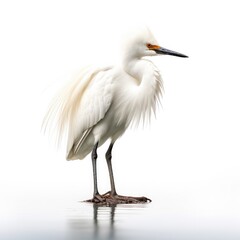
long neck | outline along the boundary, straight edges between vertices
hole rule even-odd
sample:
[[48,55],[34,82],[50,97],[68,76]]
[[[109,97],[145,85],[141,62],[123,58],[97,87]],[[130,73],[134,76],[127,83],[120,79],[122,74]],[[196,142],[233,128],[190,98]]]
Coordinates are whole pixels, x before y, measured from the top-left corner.
[[135,81],[139,88],[139,93],[144,92],[146,96],[150,96],[156,93],[162,94],[163,86],[161,77],[159,72],[156,66],[150,61],[146,59],[139,59],[135,58],[130,61],[125,61],[123,65],[125,72],[129,74]]
[[134,59],[127,62],[124,66],[124,70],[135,80],[136,86],[133,92],[132,106],[131,106],[133,113],[133,119],[138,123],[141,119],[144,121],[150,118],[152,112],[155,113],[156,107],[159,101],[162,94],[163,89],[162,80],[158,70],[152,62],[148,60],[144,59]]

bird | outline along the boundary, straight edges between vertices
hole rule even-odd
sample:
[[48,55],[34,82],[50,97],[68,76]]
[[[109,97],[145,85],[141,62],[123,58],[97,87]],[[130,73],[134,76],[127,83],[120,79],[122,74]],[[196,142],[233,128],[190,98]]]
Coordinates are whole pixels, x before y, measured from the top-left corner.
[[[115,66],[97,67],[87,67],[82,69],[78,77],[69,82],[56,96],[53,100],[44,118],[44,129],[55,129],[58,142],[65,136],[67,140],[66,160],[80,160],[91,154],[93,177],[93,197],[86,201],[98,204],[103,204],[135,203],[150,202],[151,200],[146,197],[135,197],[119,195],[116,190],[112,165],[112,150],[116,140],[122,136],[129,127],[136,126],[149,120],[153,114],[155,114],[163,93],[163,82],[159,70],[149,57],[164,55],[169,55],[178,57],[187,58],[184,54],[161,47],[148,27],[144,27],[139,30],[131,34],[123,44],[120,61]],[[111,190],[104,194],[100,194],[98,189],[97,168],[98,148],[104,144],[107,140],[111,141],[105,156],[108,168]]]

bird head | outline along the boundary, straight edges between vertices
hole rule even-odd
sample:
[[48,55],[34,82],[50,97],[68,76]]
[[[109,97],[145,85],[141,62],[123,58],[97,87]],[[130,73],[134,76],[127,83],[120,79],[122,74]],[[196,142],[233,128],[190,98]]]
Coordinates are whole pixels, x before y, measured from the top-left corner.
[[133,58],[141,58],[147,56],[166,55],[170,55],[180,57],[188,57],[188,56],[159,46],[158,42],[156,40],[150,30],[146,27],[143,27],[145,28],[136,31],[131,32],[130,37],[128,37],[127,42],[125,42],[124,46],[125,50],[125,54]]

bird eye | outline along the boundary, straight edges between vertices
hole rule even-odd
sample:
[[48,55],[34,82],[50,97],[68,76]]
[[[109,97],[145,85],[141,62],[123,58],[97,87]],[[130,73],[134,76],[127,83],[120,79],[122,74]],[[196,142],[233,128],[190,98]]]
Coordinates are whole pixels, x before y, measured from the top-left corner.
[[150,49],[152,45],[149,43],[147,43],[146,46]]

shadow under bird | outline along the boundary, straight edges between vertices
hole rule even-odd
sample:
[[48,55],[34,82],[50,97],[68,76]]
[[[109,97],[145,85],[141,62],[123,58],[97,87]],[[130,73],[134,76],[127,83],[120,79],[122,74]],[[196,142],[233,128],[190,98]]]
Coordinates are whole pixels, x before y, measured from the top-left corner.
[[[56,96],[49,108],[44,120],[45,128],[49,130],[53,128],[57,128],[57,139],[61,140],[64,135],[67,135],[67,149],[66,160],[84,159],[91,152],[94,185],[93,198],[87,201],[95,203],[110,205],[122,203],[138,203],[147,202],[152,201],[145,197],[134,197],[118,195],[115,186],[112,165],[112,150],[116,141],[126,130],[131,125],[137,125],[141,122],[147,121],[155,111],[160,99],[163,88],[162,80],[159,72],[156,66],[148,59],[144,58],[145,57],[160,55],[169,55],[186,58],[186,55],[160,47],[153,35],[147,27],[129,37],[122,50],[121,60],[118,65],[112,67],[98,68],[87,68],[83,69],[79,77],[67,84],[65,88]],[[111,189],[110,191],[104,194],[100,194],[98,190],[96,165],[97,157],[97,149],[109,139],[111,140],[110,145],[105,155],[109,172]]]

